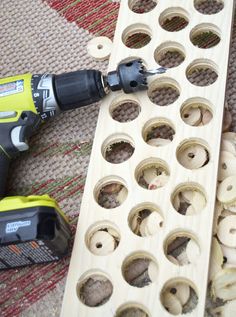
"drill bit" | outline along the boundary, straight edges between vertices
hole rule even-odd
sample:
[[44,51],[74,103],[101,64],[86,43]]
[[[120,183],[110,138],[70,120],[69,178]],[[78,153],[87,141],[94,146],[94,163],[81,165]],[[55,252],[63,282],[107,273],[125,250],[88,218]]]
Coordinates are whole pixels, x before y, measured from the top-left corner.
[[159,67],[159,68],[151,70],[148,70],[144,71],[144,74],[146,77],[155,75],[160,74],[162,74],[166,72],[168,70],[164,67]]

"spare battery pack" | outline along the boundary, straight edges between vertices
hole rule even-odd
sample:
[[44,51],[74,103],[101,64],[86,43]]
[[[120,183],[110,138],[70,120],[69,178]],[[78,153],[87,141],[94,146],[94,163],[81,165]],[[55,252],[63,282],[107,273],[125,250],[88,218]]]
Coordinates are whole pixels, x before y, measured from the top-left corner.
[[[46,203],[46,206],[38,205],[34,203],[26,203],[23,209],[13,209],[5,211],[0,210],[0,269],[13,268],[26,265],[43,263],[57,260],[64,256],[68,252],[71,235],[70,227],[66,218],[53,204]],[[45,198],[48,199],[48,196],[41,196]],[[26,208],[27,205],[31,207]]]

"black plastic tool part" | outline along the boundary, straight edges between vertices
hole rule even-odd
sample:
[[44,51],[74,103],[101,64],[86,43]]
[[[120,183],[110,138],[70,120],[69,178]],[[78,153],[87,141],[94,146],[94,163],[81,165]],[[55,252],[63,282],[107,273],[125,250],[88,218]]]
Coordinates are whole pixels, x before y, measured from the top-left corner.
[[0,148],[0,199],[4,197],[6,184],[7,176],[9,167],[10,159],[6,156]]
[[97,102],[103,98],[106,94],[104,88],[103,81],[103,77],[101,72],[96,70],[80,70],[82,71],[77,71],[63,74],[59,75],[55,75],[54,80],[55,93],[58,104],[61,110],[64,111],[81,107]]
[[[69,252],[69,245],[71,237],[71,231],[69,225],[56,209],[52,207],[39,206],[22,209],[1,212],[0,216],[0,269],[8,268],[31,264],[48,262],[57,260]],[[9,251],[6,255],[6,247],[10,246],[14,245],[19,249],[23,251],[18,254],[12,253],[10,257]],[[35,250],[30,248],[30,242],[35,241],[41,247]],[[26,243],[27,245],[27,251],[26,251]]]

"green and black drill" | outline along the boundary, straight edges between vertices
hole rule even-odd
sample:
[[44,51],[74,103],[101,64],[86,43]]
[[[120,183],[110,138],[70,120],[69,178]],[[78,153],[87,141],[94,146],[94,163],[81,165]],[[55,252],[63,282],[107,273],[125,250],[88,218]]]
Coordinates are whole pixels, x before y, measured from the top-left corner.
[[71,234],[69,225],[67,220],[55,201],[48,196],[10,197],[5,197],[5,189],[10,160],[15,158],[22,152],[28,150],[28,140],[36,131],[42,122],[56,115],[62,111],[78,108],[97,102],[107,95],[111,91],[123,90],[126,94],[148,89],[147,76],[164,73],[166,68],[160,68],[151,71],[147,71],[142,61],[137,59],[119,65],[115,71],[110,72],[105,76],[98,70],[83,70],[57,75],[48,74],[38,75],[28,74],[5,78],[0,80],[0,208],[0,269],[12,268],[24,265],[47,262],[59,259],[67,252]]

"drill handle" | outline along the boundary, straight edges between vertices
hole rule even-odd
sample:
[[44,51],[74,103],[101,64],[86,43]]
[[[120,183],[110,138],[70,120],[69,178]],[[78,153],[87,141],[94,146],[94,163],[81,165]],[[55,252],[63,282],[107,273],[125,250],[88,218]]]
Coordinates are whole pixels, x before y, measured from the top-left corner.
[[8,172],[9,168],[10,160],[8,156],[0,149],[0,199],[4,197],[5,193],[7,177]]

